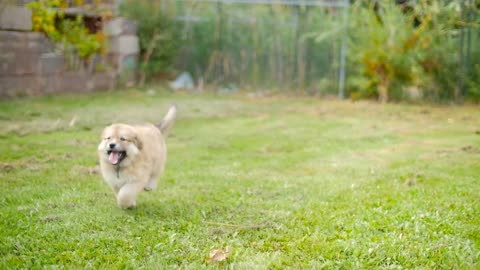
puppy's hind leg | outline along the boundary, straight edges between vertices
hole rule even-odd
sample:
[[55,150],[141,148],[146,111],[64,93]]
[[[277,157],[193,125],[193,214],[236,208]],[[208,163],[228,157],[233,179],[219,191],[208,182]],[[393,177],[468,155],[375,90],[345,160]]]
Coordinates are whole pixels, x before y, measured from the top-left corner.
[[157,186],[158,176],[154,175],[156,176],[152,176],[148,181],[144,188],[145,191],[150,191],[156,189]]
[[141,187],[137,184],[127,184],[120,188],[120,189],[117,195],[117,202],[119,207],[123,209],[128,209],[135,208],[136,206],[136,199],[139,192],[141,191]]
[[112,191],[116,194],[114,195],[117,196],[119,192],[120,189],[116,186],[112,185],[111,186]]

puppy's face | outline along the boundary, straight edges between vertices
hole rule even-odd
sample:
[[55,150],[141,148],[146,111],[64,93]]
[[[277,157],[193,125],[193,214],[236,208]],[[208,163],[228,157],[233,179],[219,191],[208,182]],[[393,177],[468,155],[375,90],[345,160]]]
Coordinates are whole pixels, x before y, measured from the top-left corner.
[[115,124],[105,128],[102,134],[102,140],[99,145],[98,148],[100,158],[113,165],[126,166],[132,161],[142,148],[142,144],[139,140],[133,127],[122,124]]

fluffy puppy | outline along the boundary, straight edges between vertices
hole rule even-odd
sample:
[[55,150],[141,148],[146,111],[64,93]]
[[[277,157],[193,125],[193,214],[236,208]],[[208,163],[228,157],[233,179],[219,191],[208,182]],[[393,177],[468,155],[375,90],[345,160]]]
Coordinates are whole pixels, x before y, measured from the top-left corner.
[[158,179],[164,170],[167,154],[165,139],[176,118],[177,112],[176,106],[171,106],[162,121],[157,125],[150,124],[134,126],[120,123],[111,125],[105,128],[102,133],[102,139],[98,147],[98,152],[101,172],[103,177],[115,193],[118,205],[123,209],[136,207],[136,199],[138,195],[142,190],[149,191],[156,188]]

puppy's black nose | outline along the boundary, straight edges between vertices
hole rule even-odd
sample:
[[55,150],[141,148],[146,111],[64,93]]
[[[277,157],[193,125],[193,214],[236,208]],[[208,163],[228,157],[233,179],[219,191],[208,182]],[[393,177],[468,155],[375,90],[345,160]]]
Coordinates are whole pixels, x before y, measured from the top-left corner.
[[114,147],[117,146],[113,143],[110,143],[112,144],[109,144],[110,149],[116,148]]

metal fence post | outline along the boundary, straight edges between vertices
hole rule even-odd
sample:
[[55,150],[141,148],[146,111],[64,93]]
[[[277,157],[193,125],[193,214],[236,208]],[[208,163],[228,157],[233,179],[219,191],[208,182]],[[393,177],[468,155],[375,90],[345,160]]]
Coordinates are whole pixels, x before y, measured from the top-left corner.
[[[464,43],[465,35],[464,30],[465,26],[461,25],[459,29],[460,30],[459,45],[459,57],[458,78],[458,83],[457,88],[455,92],[455,97],[454,97],[457,103],[461,103],[462,101],[463,88],[464,70]],[[465,22],[465,0],[462,0],[461,5],[461,18],[462,22]]]
[[346,58],[347,42],[348,20],[349,7],[350,1],[348,0],[344,0],[344,4],[343,25],[343,31],[341,48],[340,57],[340,64],[339,85],[339,89],[338,98],[340,99],[344,99],[345,95],[344,90],[345,86],[346,70]]
[[[472,29],[471,25],[470,25],[473,20],[473,1],[469,0],[468,3],[467,27],[467,40],[466,57],[465,61],[466,73],[468,79],[471,79],[471,55]],[[464,90],[464,96],[467,97],[468,95],[469,90],[469,86],[467,85]]]

